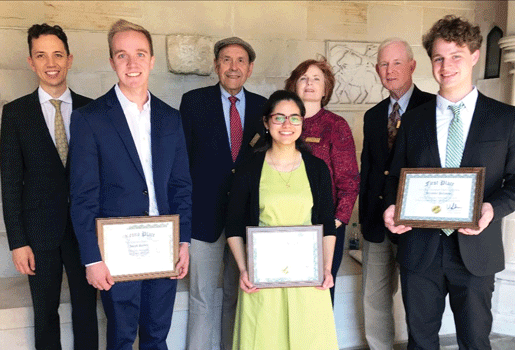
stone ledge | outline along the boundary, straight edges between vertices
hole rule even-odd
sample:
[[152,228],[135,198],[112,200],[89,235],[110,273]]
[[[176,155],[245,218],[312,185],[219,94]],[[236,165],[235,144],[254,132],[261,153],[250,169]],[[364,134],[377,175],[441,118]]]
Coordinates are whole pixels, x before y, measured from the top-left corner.
[[[32,304],[29,285],[27,276],[21,275],[20,276],[0,278],[0,310],[20,308],[30,308]],[[61,292],[61,304],[70,302],[70,297],[68,283],[65,272],[63,275],[63,280]],[[177,298],[179,298],[179,293],[188,291],[189,281],[186,279],[179,281],[177,289]]]

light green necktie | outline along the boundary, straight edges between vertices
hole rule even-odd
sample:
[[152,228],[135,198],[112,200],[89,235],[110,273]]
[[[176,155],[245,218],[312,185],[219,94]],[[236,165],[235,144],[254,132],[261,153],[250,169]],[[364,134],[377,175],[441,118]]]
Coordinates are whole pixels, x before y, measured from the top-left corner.
[[[461,110],[464,105],[462,101],[459,105],[449,105],[449,109],[451,109],[454,115],[449,127],[446,150],[445,168],[459,168],[461,163],[464,147],[463,124],[460,116]],[[441,229],[447,236],[451,235],[454,231],[454,229]]]
[[55,138],[56,148],[58,152],[60,158],[64,166],[66,166],[67,157],[68,151],[68,141],[67,141],[63,118],[61,112],[61,106],[62,100],[51,99],[50,102],[56,109],[54,125]]

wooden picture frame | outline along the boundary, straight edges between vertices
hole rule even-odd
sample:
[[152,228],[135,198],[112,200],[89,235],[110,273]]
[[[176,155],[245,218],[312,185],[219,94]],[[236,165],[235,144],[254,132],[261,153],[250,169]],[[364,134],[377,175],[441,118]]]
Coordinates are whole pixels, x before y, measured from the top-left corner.
[[124,217],[110,218],[97,218],[96,223],[98,242],[102,258],[108,267],[115,282],[162,278],[177,276],[176,265],[179,258],[179,240],[180,236],[179,215],[163,215],[159,216]]
[[394,219],[395,225],[402,225],[419,228],[430,228],[451,229],[466,228],[479,229],[478,223],[480,216],[483,199],[485,167],[475,167],[471,168],[401,168]]

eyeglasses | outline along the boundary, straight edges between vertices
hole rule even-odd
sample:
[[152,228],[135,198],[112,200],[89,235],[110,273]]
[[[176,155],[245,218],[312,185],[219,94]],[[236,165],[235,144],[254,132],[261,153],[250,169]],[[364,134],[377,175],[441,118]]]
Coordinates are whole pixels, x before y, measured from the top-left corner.
[[276,113],[271,115],[270,116],[271,121],[273,124],[280,125],[284,124],[287,119],[293,125],[301,125],[303,121],[303,117],[301,115],[295,114],[294,114],[287,116],[280,113]]

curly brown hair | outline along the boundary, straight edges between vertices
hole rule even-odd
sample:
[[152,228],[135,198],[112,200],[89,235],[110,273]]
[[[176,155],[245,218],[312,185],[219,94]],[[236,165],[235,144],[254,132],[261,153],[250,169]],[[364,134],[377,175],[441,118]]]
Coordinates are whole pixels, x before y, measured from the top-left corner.
[[431,59],[433,45],[436,40],[440,38],[448,42],[453,42],[460,46],[468,45],[467,46],[472,54],[474,52],[480,48],[483,40],[479,26],[474,26],[464,18],[453,15],[447,15],[436,22],[432,27],[422,38],[422,44]]
[[305,74],[311,65],[318,67],[323,73],[324,75],[325,90],[324,95],[321,101],[322,107],[326,106],[329,102],[331,98],[333,91],[335,83],[335,78],[331,67],[327,61],[325,57],[322,56],[320,60],[309,59],[299,64],[292,72],[289,78],[285,82],[285,90],[290,91],[296,93],[296,84],[300,77]]

